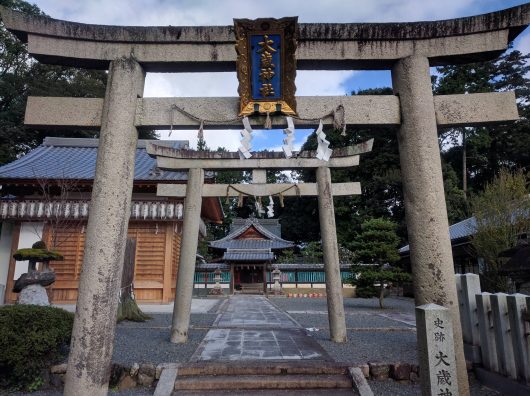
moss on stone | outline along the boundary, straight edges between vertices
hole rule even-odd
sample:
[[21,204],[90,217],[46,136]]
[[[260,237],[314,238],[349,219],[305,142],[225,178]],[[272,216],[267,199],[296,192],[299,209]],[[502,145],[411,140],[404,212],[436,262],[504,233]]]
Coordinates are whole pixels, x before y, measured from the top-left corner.
[[31,248],[18,249],[13,256],[16,261],[21,261],[30,260],[39,262],[46,261],[60,261],[64,260],[64,256],[58,252],[45,249]]

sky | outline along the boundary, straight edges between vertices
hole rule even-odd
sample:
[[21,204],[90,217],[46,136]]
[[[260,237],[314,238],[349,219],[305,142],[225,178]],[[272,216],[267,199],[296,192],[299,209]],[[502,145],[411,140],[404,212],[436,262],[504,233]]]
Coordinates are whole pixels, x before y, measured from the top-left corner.
[[[269,0],[261,2],[236,0],[69,0],[29,0],[53,18],[85,23],[114,25],[159,26],[169,25],[178,26],[233,25],[233,18],[246,18],[298,16],[299,23],[325,22],[351,23],[358,22],[406,22],[447,19],[482,14],[524,4],[525,0],[306,0]],[[147,73],[144,97],[229,96],[237,96],[237,79],[234,73]],[[297,95],[348,95],[355,90],[391,86],[390,71],[346,71],[298,71],[296,81]],[[207,125],[204,134],[207,145],[213,149],[221,146],[235,151],[239,145],[239,130],[208,130]],[[283,135],[281,130],[253,130],[252,150],[280,150]],[[174,131],[169,138],[169,131],[160,131],[160,139],[188,139],[193,148],[197,143],[197,130],[187,131]],[[514,42],[514,48],[524,53],[530,53],[530,27]],[[298,129],[295,134],[295,149],[299,149],[311,131]]]

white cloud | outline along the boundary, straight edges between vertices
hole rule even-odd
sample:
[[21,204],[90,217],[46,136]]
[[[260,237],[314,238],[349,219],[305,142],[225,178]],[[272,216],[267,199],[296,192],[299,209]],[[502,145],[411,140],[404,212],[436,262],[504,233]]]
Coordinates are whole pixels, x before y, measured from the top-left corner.
[[[240,144],[240,135],[239,130],[210,130],[204,129],[204,138],[208,147],[215,150],[219,147],[223,147],[230,151],[237,151]],[[170,137],[169,135],[170,131],[164,130],[159,132],[160,139],[169,140],[188,140],[190,143],[190,147],[195,148],[197,144],[198,136],[198,127],[197,130],[173,130]]]
[[514,48],[524,54],[526,54],[530,53],[530,32],[528,31],[519,37]]
[[52,17],[88,23],[127,25],[232,25],[232,18],[277,17],[299,15],[299,22],[371,22],[408,21],[442,19],[462,16],[470,6],[478,6],[480,0],[403,0],[359,1],[329,0],[323,1],[292,0],[287,2],[283,0],[270,0],[266,2],[243,2],[239,0],[162,0],[92,0],[82,1],[60,0],[35,0],[36,4]]

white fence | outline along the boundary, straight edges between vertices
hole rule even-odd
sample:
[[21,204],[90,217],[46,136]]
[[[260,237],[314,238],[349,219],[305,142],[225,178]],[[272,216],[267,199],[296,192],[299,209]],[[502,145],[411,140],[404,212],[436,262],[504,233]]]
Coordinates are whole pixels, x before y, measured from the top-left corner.
[[466,358],[474,363],[481,363],[484,368],[521,382],[530,385],[530,324],[529,320],[530,308],[530,296],[519,294],[492,293],[481,292],[479,276],[475,274],[457,274],[456,278],[464,343]]
[[[88,217],[90,208],[90,202],[85,200],[54,200],[48,201],[40,200],[7,200],[0,203],[0,219],[46,219],[51,217],[69,219],[84,219]],[[161,201],[133,201],[131,205],[131,220],[181,220],[183,217],[183,204],[179,202]]]

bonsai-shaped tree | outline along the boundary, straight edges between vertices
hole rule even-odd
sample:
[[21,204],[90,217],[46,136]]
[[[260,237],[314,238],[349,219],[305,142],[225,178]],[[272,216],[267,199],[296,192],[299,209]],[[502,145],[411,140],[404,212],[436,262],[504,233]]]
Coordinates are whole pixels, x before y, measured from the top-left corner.
[[361,264],[352,266],[352,270],[351,283],[357,287],[357,296],[362,297],[373,297],[379,294],[379,305],[382,310],[384,307],[384,299],[386,292],[393,284],[408,281],[410,278],[410,274],[404,272],[399,268],[390,266],[399,260],[398,247],[399,239],[396,233],[397,225],[392,221],[382,218],[374,218],[363,222],[361,226],[361,231],[357,236],[353,244],[358,260]]

